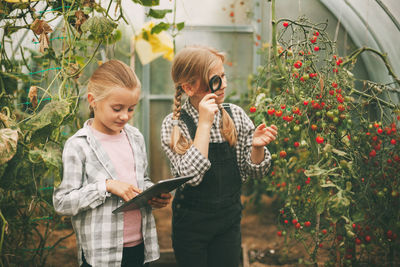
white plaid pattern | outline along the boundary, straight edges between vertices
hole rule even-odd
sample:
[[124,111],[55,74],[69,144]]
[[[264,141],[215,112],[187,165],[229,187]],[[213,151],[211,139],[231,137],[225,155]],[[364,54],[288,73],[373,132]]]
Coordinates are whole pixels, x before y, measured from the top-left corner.
[[[99,266],[121,266],[123,246],[123,213],[112,214],[113,210],[123,204],[123,200],[116,196],[106,192],[105,179],[117,179],[116,172],[107,154],[102,148],[100,144],[94,137],[88,124],[92,122],[88,119],[85,123],[84,127],[67,140],[63,153],[63,181],[55,190],[53,194],[53,202],[56,212],[62,215],[72,215],[72,223],[76,234],[79,264],[82,265],[81,252],[83,250],[87,262],[94,267]],[[147,174],[147,158],[143,136],[136,128],[127,124],[124,128],[134,153],[135,163],[132,167],[132,171],[136,170],[136,175],[139,189],[144,190],[153,184]],[[145,248],[145,262],[153,261],[159,258],[159,249],[155,223],[150,206],[141,209],[142,223],[142,232]]]
[[[236,105],[230,104],[234,122],[238,135],[236,147],[237,161],[243,182],[249,177],[258,178],[264,177],[267,173],[271,163],[271,157],[270,153],[266,147],[264,147],[265,157],[263,161],[259,164],[252,163],[250,158],[252,145],[253,134],[255,129],[254,125],[243,109]],[[186,184],[195,186],[200,184],[206,171],[210,168],[211,164],[209,160],[202,155],[197,148],[192,145],[185,154],[180,155],[172,151],[170,147],[170,138],[172,130],[172,112],[163,121],[161,129],[161,141],[163,150],[165,151],[170,161],[173,175],[178,176],[189,175],[193,174],[196,176]],[[215,116],[210,135],[210,143],[221,143],[225,141],[220,132],[219,127],[222,117],[220,112]],[[187,100],[182,107],[194,121],[197,126],[199,117],[198,112]],[[179,120],[179,126],[183,134],[187,139],[191,139],[187,126],[182,120]]]

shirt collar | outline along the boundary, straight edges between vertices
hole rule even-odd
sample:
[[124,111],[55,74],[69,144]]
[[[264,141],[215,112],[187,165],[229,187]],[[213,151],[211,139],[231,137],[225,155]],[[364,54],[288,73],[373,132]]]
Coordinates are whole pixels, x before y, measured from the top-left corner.
[[199,117],[199,113],[198,112],[195,108],[190,102],[188,98],[183,105],[183,107],[182,107],[188,114],[190,116],[197,121]]

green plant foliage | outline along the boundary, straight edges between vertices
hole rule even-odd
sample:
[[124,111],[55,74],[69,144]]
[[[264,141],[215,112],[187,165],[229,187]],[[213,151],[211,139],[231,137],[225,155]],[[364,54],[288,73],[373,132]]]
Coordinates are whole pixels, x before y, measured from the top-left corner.
[[[82,78],[82,73],[97,66],[100,60],[98,49],[122,40],[122,32],[118,27],[121,21],[126,21],[122,8],[121,1],[108,1],[106,7],[101,6],[101,1],[77,1],[73,0],[55,1],[38,0],[15,3],[0,1],[0,26],[4,35],[0,44],[0,266],[45,266],[49,254],[55,251],[62,253],[58,245],[62,240],[72,235],[74,231],[58,240],[50,241],[52,232],[66,223],[55,213],[52,204],[53,187],[60,184],[62,176],[62,149],[67,137],[80,128],[81,122],[78,115],[79,99],[82,95],[86,80]],[[22,46],[25,31],[34,32],[34,39],[29,47]],[[146,6],[155,6],[159,4],[159,0],[134,0],[135,3]],[[112,3],[116,3],[114,18],[109,14]],[[159,11],[153,13],[159,17],[164,17],[169,11]],[[55,27],[50,25],[58,19],[62,21]],[[158,31],[167,30],[171,25],[161,27]]]
[[[269,145],[273,161],[272,171],[256,191],[278,195],[281,202],[279,225],[280,230],[289,233],[285,238],[293,238],[303,243],[308,254],[306,258],[311,264],[317,265],[317,257],[322,250],[328,250],[330,258],[326,266],[355,266],[396,265],[400,262],[399,254],[395,252],[400,250],[399,236],[400,176],[400,150],[399,103],[394,100],[398,95],[400,83],[387,61],[386,56],[372,49],[362,48],[343,58],[338,55],[334,43],[328,37],[325,24],[313,24],[304,17],[294,21],[282,19],[273,24],[273,44],[260,50],[266,62],[258,68],[258,73],[252,77],[252,101],[251,116],[256,124],[264,123],[277,125],[279,133],[277,140]],[[382,59],[394,81],[390,84],[380,84],[369,81],[359,81],[352,73],[358,55],[367,51],[375,54]],[[356,83],[363,84],[362,88],[357,87]]]
[[152,9],[151,8],[148,15],[151,17],[153,17],[157,19],[161,19],[164,18],[167,13],[171,13],[173,11],[169,9],[158,10]]
[[90,32],[92,35],[94,39],[99,40],[103,38],[108,37],[114,30],[118,25],[118,24],[105,17],[101,17],[95,16],[96,17],[92,17],[87,20],[82,24],[81,28],[83,32]]
[[159,0],[131,0],[134,2],[138,4],[140,4],[144,6],[155,6],[159,5]]

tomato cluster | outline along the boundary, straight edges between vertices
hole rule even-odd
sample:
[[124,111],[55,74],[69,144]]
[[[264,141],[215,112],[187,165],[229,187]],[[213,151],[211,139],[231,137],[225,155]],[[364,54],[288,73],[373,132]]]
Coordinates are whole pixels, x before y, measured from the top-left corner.
[[[282,203],[279,216],[279,227],[278,236],[296,238],[310,241],[306,244],[314,258],[320,248],[331,251],[332,262],[339,262],[350,265],[356,262],[365,263],[372,260],[381,260],[383,255],[393,255],[383,259],[387,263],[398,260],[398,255],[390,252],[400,249],[399,241],[397,237],[400,233],[399,195],[400,187],[400,134],[398,110],[390,103],[381,109],[383,95],[378,96],[368,90],[374,90],[372,86],[361,93],[356,87],[351,69],[354,59],[338,57],[333,44],[322,29],[311,31],[308,23],[298,22],[294,25],[287,21],[282,25],[285,33],[292,31],[291,40],[281,40],[277,55],[271,55],[271,73],[266,73],[263,67],[254,79],[253,101],[250,114],[255,123],[274,124],[278,126],[279,132],[277,141],[267,146],[272,154],[273,164],[272,171],[264,181],[265,191],[279,195]],[[302,29],[306,38],[300,38],[294,33]]]

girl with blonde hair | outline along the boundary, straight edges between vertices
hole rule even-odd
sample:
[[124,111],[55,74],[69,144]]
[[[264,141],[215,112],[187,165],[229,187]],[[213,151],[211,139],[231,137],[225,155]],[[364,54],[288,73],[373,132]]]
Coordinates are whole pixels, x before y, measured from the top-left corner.
[[[196,175],[193,179],[177,190],[173,201],[172,238],[175,254],[179,267],[236,267],[239,263],[241,240],[240,225],[242,205],[240,200],[241,186],[247,177],[260,178],[265,176],[271,163],[271,156],[266,146],[275,139],[278,128],[274,125],[267,127],[263,124],[255,128],[252,122],[243,110],[236,105],[223,103],[227,84],[224,68],[224,55],[213,48],[201,46],[191,46],[183,49],[176,55],[172,67],[172,77],[176,89],[173,110],[163,121],[161,131],[162,146],[170,161],[172,173],[176,175]],[[182,97],[185,93],[189,99],[182,104]]]
[[159,258],[159,250],[155,223],[151,209],[164,207],[169,203],[171,196],[168,192],[150,201],[150,205],[134,210],[113,214],[114,210],[153,184],[147,174],[147,160],[144,139],[138,129],[128,124],[133,115],[140,96],[140,82],[132,69],[121,61],[115,60],[110,60],[101,65],[93,74],[89,80],[87,97],[94,117],[86,121],[82,129],[78,130],[65,144],[63,154],[63,179],[59,187],[55,189],[53,196],[53,205],[58,214],[72,216],[72,224],[76,234],[79,265],[85,267],[92,266],[139,267],[148,266],[148,262],[153,261]]

